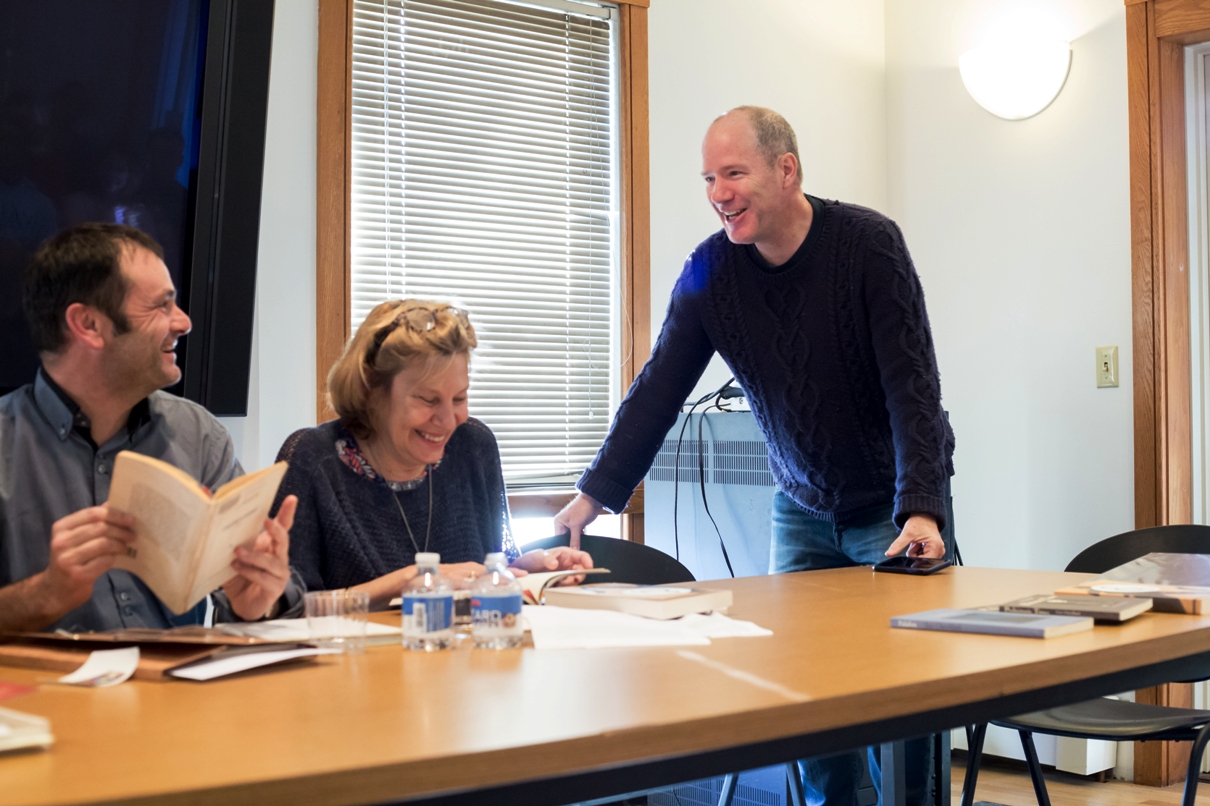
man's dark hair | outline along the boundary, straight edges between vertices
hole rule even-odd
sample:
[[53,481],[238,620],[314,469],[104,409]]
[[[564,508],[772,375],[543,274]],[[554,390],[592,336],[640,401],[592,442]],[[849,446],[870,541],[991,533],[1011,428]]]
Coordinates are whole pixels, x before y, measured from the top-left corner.
[[120,271],[121,258],[126,249],[145,248],[162,259],[163,251],[159,244],[144,232],[125,225],[108,223],[86,223],[63,231],[43,242],[25,271],[23,286],[23,305],[34,345],[41,352],[58,352],[67,342],[65,314],[70,304],[81,303],[96,308],[109,318],[120,335],[131,328],[123,310],[128,284]]

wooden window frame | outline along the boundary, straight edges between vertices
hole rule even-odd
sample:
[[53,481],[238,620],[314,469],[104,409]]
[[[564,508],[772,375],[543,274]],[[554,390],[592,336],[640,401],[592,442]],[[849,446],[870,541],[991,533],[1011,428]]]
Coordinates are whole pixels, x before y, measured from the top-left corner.
[[[326,399],[326,381],[329,369],[339,357],[351,331],[350,277],[351,261],[351,216],[352,0],[319,0],[318,74],[317,79],[316,406],[317,423],[335,416]],[[620,350],[625,359],[620,371],[621,394],[627,390],[650,354],[650,227],[647,9],[651,0],[610,0],[619,6],[620,95],[621,295],[623,314]],[[573,497],[573,493],[508,496],[515,517],[552,516]],[[642,490],[641,486],[622,518],[623,538],[643,542]]]
[[[1203,0],[1126,0],[1132,262],[1135,482],[1135,528],[1191,522],[1192,516],[1192,444],[1190,310],[1189,305],[1187,159],[1185,135],[1184,46],[1210,41],[1210,5]],[[1163,787],[1183,779],[1190,747],[1177,743],[1135,743],[1135,782]],[[1192,692],[1189,684],[1170,684],[1137,692],[1137,701],[1191,708]]]

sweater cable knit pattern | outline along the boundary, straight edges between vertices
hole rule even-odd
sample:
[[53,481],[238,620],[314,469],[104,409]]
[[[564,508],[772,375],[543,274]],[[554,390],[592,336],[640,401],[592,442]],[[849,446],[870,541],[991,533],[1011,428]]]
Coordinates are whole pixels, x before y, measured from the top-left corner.
[[745,391],[768,444],[770,467],[779,488],[812,515],[831,522],[894,501],[894,522],[901,527],[911,513],[931,514],[943,528],[946,520],[946,481],[952,473],[953,436],[941,407],[939,376],[921,287],[899,229],[880,213],[854,205],[819,201],[811,235],[789,262],[771,269],[747,247],[732,244],[720,230],[692,252],[672,294],[665,323],[648,362],[623,401],[604,445],[578,487],[614,512],[619,511],[650,466],[663,439],[715,350],[722,356]]

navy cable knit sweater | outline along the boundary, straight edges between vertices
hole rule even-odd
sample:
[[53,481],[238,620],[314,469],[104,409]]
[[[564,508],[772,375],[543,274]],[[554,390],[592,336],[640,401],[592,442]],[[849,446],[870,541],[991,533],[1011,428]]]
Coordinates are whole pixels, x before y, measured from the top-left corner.
[[833,522],[864,508],[894,502],[894,521],[900,528],[912,513],[931,514],[943,529],[946,519],[945,485],[953,470],[954,437],[941,408],[939,375],[921,286],[899,228],[884,215],[859,206],[809,197],[816,212],[808,237],[790,261],[772,268],[754,247],[732,244],[721,230],[700,244],[689,257],[673,291],[666,318],[651,357],[621,404],[605,443],[577,486],[613,512],[621,511],[650,466],[681,407],[717,350],[746,394],[768,444],[770,468],[780,489],[814,516]]

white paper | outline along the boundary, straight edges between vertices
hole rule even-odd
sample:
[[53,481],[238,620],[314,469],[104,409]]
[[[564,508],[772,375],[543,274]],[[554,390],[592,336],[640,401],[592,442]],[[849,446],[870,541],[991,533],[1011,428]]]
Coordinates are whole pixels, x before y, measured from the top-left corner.
[[[308,621],[305,617],[295,619],[278,619],[259,622],[237,623],[226,623],[219,625],[221,630],[229,634],[275,641],[290,642],[307,642],[310,638]],[[366,622],[367,643],[372,644],[401,639],[401,627],[385,625],[374,622]]]
[[523,609],[536,649],[580,649],[617,647],[696,646],[709,645],[712,638],[768,636],[773,633],[751,622],[731,619],[722,614],[691,614],[675,620],[655,620],[615,611],[526,605]]
[[124,682],[132,676],[137,668],[139,660],[139,647],[129,647],[118,649],[93,651],[83,665],[75,671],[58,679],[58,683],[94,687],[103,687],[117,685]]
[[772,636],[773,632],[752,622],[734,619],[717,612],[707,614],[688,614],[676,620],[682,627],[710,638],[751,637]]
[[693,631],[681,628],[674,622],[647,619],[615,611],[526,605],[523,612],[528,621],[536,649],[576,649],[622,647],[682,646],[709,645],[710,639]]
[[299,658],[325,654],[339,654],[340,650],[331,650],[312,647],[305,647],[294,649],[243,653],[200,662],[181,668],[170,670],[169,674],[174,677],[200,681],[204,681],[264,666]]

